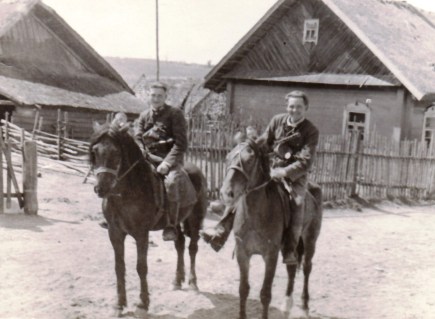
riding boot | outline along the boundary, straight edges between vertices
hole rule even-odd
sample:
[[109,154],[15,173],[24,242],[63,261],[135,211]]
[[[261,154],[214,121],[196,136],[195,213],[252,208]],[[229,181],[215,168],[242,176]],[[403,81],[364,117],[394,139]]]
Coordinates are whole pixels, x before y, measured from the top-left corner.
[[180,206],[178,202],[173,201],[169,201],[169,207],[167,215],[167,225],[163,230],[163,240],[166,241],[175,241],[177,237],[177,227],[179,211]]
[[217,252],[222,248],[227,240],[232,229],[235,216],[235,212],[232,207],[228,207],[225,211],[223,218],[221,219],[215,227],[203,230],[200,234],[204,241],[210,244],[213,249]]
[[283,257],[283,263],[289,265],[294,265],[298,264],[297,246],[302,232],[303,224],[303,215],[304,211],[303,208],[303,204],[297,204],[291,199],[291,221],[285,230],[283,236],[283,247],[282,251]]

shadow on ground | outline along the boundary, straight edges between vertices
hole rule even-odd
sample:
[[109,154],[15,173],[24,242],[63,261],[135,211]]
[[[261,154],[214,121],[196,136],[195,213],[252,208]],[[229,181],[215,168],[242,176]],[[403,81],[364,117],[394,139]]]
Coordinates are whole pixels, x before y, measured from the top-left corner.
[[48,218],[38,215],[27,215],[23,213],[7,213],[3,214],[0,214],[0,228],[3,228],[27,230],[37,232],[43,232],[43,227],[50,226],[57,223],[80,224],[77,222],[73,222],[64,220]]
[[[183,318],[192,319],[222,319],[239,318],[239,298],[229,294],[222,294],[200,293],[209,299],[215,307],[211,309],[199,309],[187,317],[168,314],[162,315],[158,315],[150,313],[146,318],[149,319],[179,319]],[[249,299],[247,303],[247,318],[257,319],[261,319],[262,306],[260,300],[253,300]],[[269,319],[283,319],[285,318],[282,312],[278,309],[274,307],[270,307],[269,312]],[[309,319],[339,319],[341,318],[322,316],[310,316]],[[134,314],[130,312],[123,315],[123,317],[134,317]],[[306,317],[296,316],[292,316],[291,319],[306,319]]]

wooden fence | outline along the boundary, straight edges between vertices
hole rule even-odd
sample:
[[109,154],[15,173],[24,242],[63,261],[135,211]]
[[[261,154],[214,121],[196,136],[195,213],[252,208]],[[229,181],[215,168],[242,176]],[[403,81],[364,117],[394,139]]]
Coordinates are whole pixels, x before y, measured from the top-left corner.
[[[383,199],[395,197],[401,197],[423,199],[435,192],[435,148],[418,141],[410,141],[394,142],[375,133],[365,136],[363,141],[358,131],[353,131],[347,136],[320,136],[317,155],[310,175],[310,179],[320,184],[323,191],[325,200],[337,200],[356,195],[368,199]],[[225,156],[233,146],[233,137],[236,132],[246,130],[244,126],[230,121],[218,122],[209,121],[205,118],[198,117],[189,120],[189,139],[190,143],[187,156],[187,160],[197,164],[207,176],[209,193],[210,198],[218,198],[219,192],[225,173]],[[260,132],[261,128],[257,126],[256,129]]]
[[[24,213],[32,215],[37,214],[38,209],[37,192],[37,162],[36,143],[33,141],[26,141],[22,139],[18,142],[11,138],[10,132],[6,129],[0,135],[0,214],[4,213],[5,209],[4,205],[6,200],[6,208],[11,208],[11,199],[16,198],[20,208],[24,208]],[[21,155],[21,162],[17,166],[21,169],[22,177],[22,191],[20,191],[20,186],[15,173],[17,167],[14,166],[12,155],[12,149],[18,149]],[[7,171],[5,177],[3,170]],[[20,133],[24,134],[24,130]]]
[[[395,197],[402,197],[423,199],[435,192],[435,148],[418,141],[409,141],[395,142],[373,133],[363,139],[356,131],[347,136],[321,136],[316,159],[309,177],[321,185],[325,200],[339,200],[354,195],[369,199],[373,198],[380,199]],[[188,119],[188,133],[189,147],[185,159],[195,164],[207,175],[209,198],[218,198],[221,185],[226,172],[225,161],[226,155],[234,145],[234,135],[238,132],[244,132],[247,127],[229,119],[214,121],[202,116]],[[13,124],[6,121],[2,121],[4,133],[12,145],[22,145],[24,140],[31,139],[36,141],[38,155],[61,160],[65,162],[87,163],[88,159],[87,155],[89,143],[70,139],[61,134],[53,135],[36,130],[32,133],[26,132]],[[258,125],[254,128],[259,132],[263,129]]]

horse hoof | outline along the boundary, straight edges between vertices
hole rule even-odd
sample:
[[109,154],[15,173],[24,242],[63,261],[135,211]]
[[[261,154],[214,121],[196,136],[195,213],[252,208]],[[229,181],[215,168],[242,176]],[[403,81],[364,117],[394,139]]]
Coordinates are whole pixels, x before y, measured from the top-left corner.
[[293,304],[293,298],[290,296],[286,296],[283,303],[281,307],[281,310],[286,318],[290,318],[291,308],[292,310]]
[[195,292],[199,292],[198,286],[195,284],[194,283],[190,283],[189,286],[189,290]]
[[182,288],[181,284],[179,284],[173,283],[171,287],[171,290],[174,291],[181,290]]
[[134,313],[134,318],[148,319],[146,318],[148,318],[148,314],[146,309],[142,307],[138,306],[137,308],[136,306],[136,309]]
[[114,317],[121,318],[123,317],[123,308],[121,307],[117,307],[114,312]]

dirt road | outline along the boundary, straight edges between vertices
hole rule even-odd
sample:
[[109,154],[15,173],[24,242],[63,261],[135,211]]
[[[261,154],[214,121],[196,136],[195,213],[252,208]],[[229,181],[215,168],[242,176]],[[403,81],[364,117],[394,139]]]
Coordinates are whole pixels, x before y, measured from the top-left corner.
[[[82,184],[82,177],[57,173],[42,169],[42,176],[39,180],[39,216],[25,216],[13,209],[8,213],[0,216],[0,318],[82,319],[97,318],[112,318],[116,295],[113,254],[106,231],[98,226],[100,218],[100,200],[94,195],[90,184]],[[384,203],[376,209],[365,209],[361,212],[346,210],[326,210],[311,279],[311,318],[370,319],[382,318],[401,319],[434,319],[435,307],[435,215],[434,206],[413,207]],[[194,318],[238,318],[238,270],[236,261],[231,258],[235,240],[231,237],[222,252],[216,253],[201,240],[199,249],[197,270],[200,292],[196,294],[188,290],[172,291],[168,290],[175,271],[175,251],[172,244],[161,241],[161,232],[153,232],[150,238],[158,245],[149,249],[149,283],[151,298],[149,317],[157,319]],[[131,317],[138,299],[139,288],[135,265],[135,244],[130,237],[126,242],[128,308],[124,317]],[[259,318],[260,309],[259,292],[263,274],[263,262],[258,256],[251,261],[251,290],[248,311],[249,318]],[[278,310],[285,290],[286,276],[284,267],[280,263],[274,284],[270,318],[283,318]],[[298,273],[296,288],[294,318],[302,316],[299,306],[302,273]],[[206,221],[207,227],[217,220],[209,217]]]

